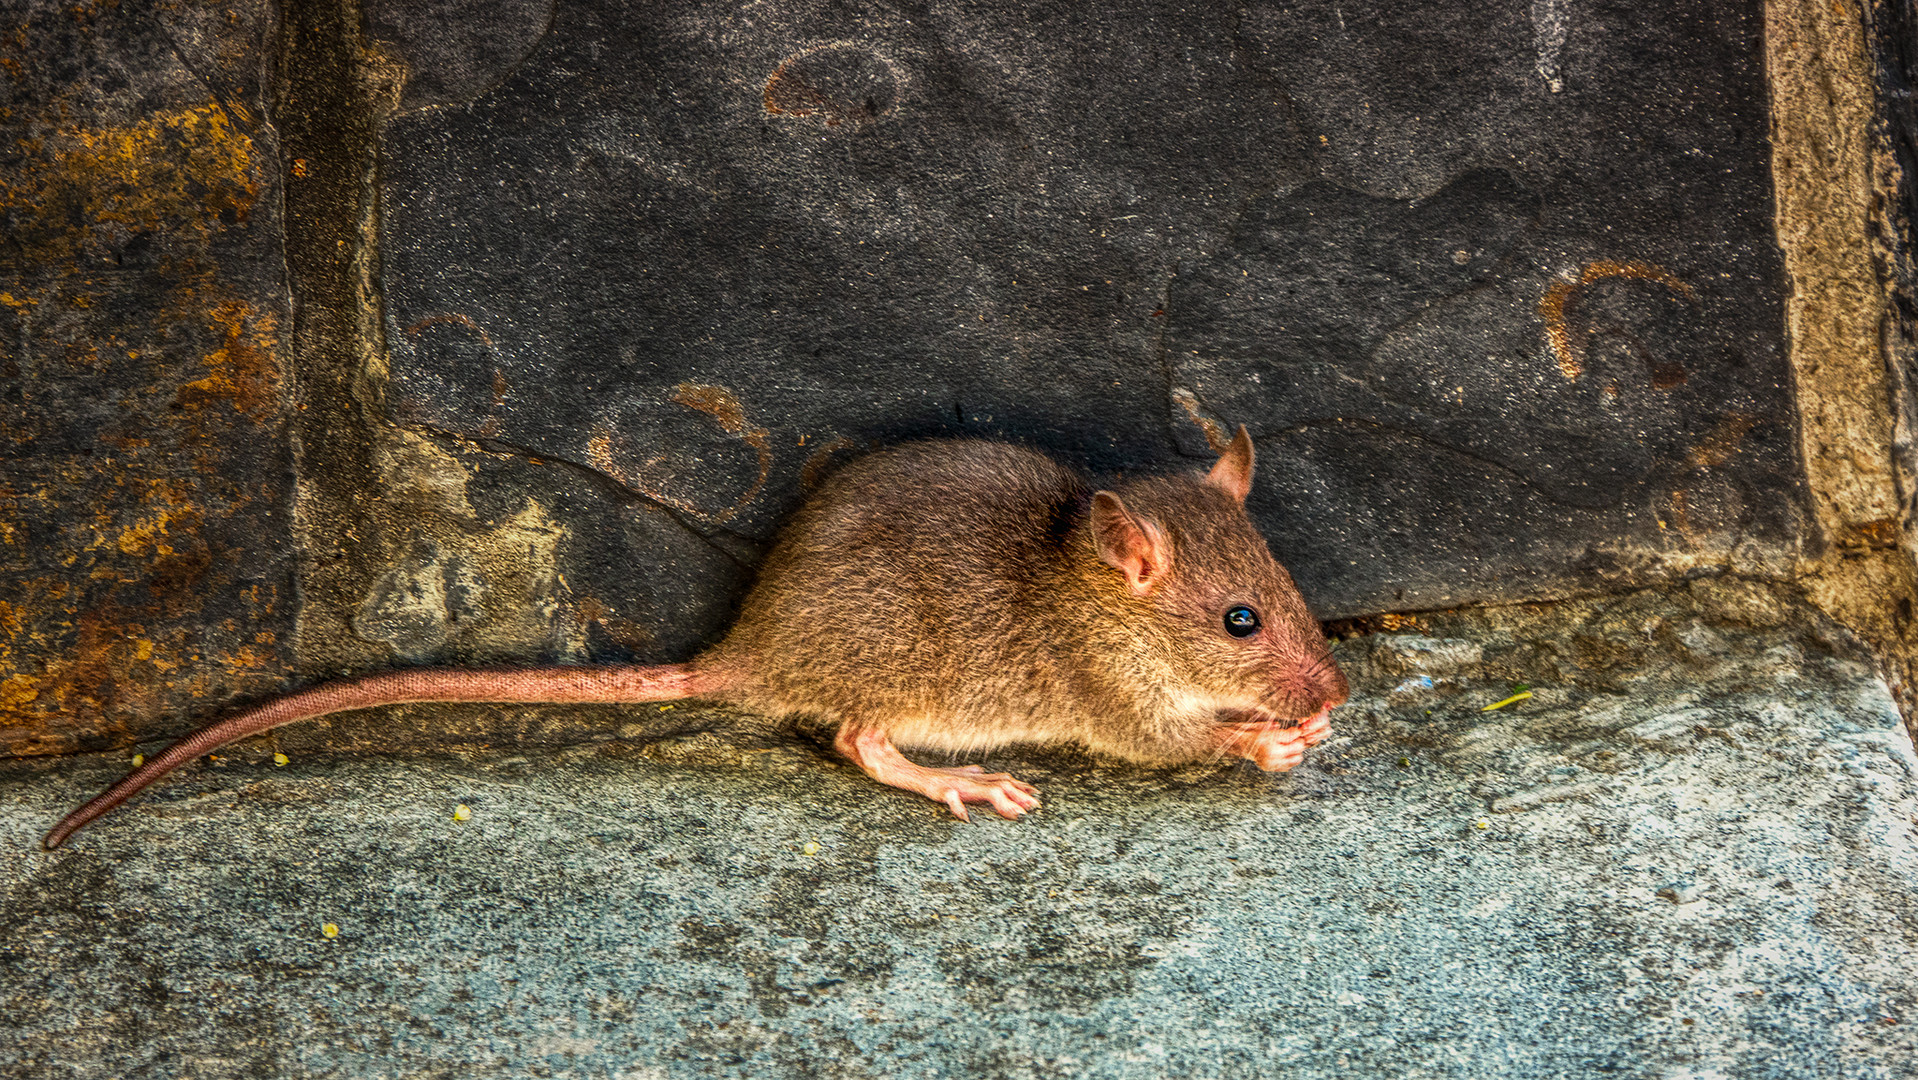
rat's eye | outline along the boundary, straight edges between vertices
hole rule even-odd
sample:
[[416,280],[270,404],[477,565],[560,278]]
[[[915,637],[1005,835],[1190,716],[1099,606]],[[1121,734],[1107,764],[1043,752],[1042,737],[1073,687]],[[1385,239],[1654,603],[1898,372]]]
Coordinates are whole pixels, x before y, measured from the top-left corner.
[[1262,624],[1256,611],[1244,605],[1239,605],[1227,610],[1224,615],[1224,624],[1228,633],[1235,637],[1247,637],[1257,632]]

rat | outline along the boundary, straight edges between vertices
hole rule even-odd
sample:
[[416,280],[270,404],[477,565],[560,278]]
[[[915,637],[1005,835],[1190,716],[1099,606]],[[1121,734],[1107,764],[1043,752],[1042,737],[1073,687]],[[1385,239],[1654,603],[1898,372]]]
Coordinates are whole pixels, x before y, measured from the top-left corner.
[[1014,744],[1068,745],[1149,766],[1243,757],[1266,771],[1287,771],[1330,732],[1329,710],[1345,701],[1348,687],[1307,604],[1244,510],[1255,464],[1252,440],[1243,426],[1207,473],[1133,478],[1098,491],[1044,454],[1005,443],[980,440],[914,441],[858,459],[830,477],[782,529],[728,634],[685,664],[403,669],[329,682],[264,702],[188,735],[61,821],[42,842],[47,850],[183,763],[241,739],[290,723],[337,712],[408,703],[642,703],[696,697],[781,717],[809,714],[836,725],[835,748],[875,780],[935,799],[963,821],[974,803],[1014,820],[1041,805],[1034,786],[977,765],[930,768],[907,759],[900,746],[958,757]]

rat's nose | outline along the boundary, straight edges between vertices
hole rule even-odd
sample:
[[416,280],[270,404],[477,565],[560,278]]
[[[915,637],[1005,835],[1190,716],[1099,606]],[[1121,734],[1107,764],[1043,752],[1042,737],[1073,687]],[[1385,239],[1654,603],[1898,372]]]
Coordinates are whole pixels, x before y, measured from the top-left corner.
[[1345,703],[1348,699],[1349,689],[1346,679],[1334,661],[1328,656],[1314,672],[1312,683],[1322,703],[1321,710],[1327,710]]

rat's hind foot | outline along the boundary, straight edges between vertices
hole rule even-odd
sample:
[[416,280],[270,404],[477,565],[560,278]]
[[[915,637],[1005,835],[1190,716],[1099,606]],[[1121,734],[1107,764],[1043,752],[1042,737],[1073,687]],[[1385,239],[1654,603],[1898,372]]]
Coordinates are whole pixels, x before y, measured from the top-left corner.
[[941,768],[920,766],[906,759],[882,731],[848,725],[842,728],[834,743],[837,749],[877,781],[918,793],[946,805],[961,821],[970,821],[965,803],[987,803],[1004,818],[1016,819],[1040,805],[1036,788],[1003,773],[986,773],[981,765]]

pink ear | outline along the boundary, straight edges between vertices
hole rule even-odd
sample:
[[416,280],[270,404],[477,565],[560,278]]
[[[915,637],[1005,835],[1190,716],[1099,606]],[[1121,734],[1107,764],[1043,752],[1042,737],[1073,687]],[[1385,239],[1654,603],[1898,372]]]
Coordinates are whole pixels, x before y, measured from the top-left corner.
[[1233,440],[1208,474],[1205,482],[1226,492],[1242,504],[1250,492],[1254,460],[1253,444],[1245,426],[1240,424]]
[[1134,595],[1145,596],[1156,587],[1169,569],[1172,551],[1162,532],[1151,522],[1132,514],[1117,495],[1107,491],[1098,491],[1092,500],[1091,522],[1101,559],[1121,571]]

